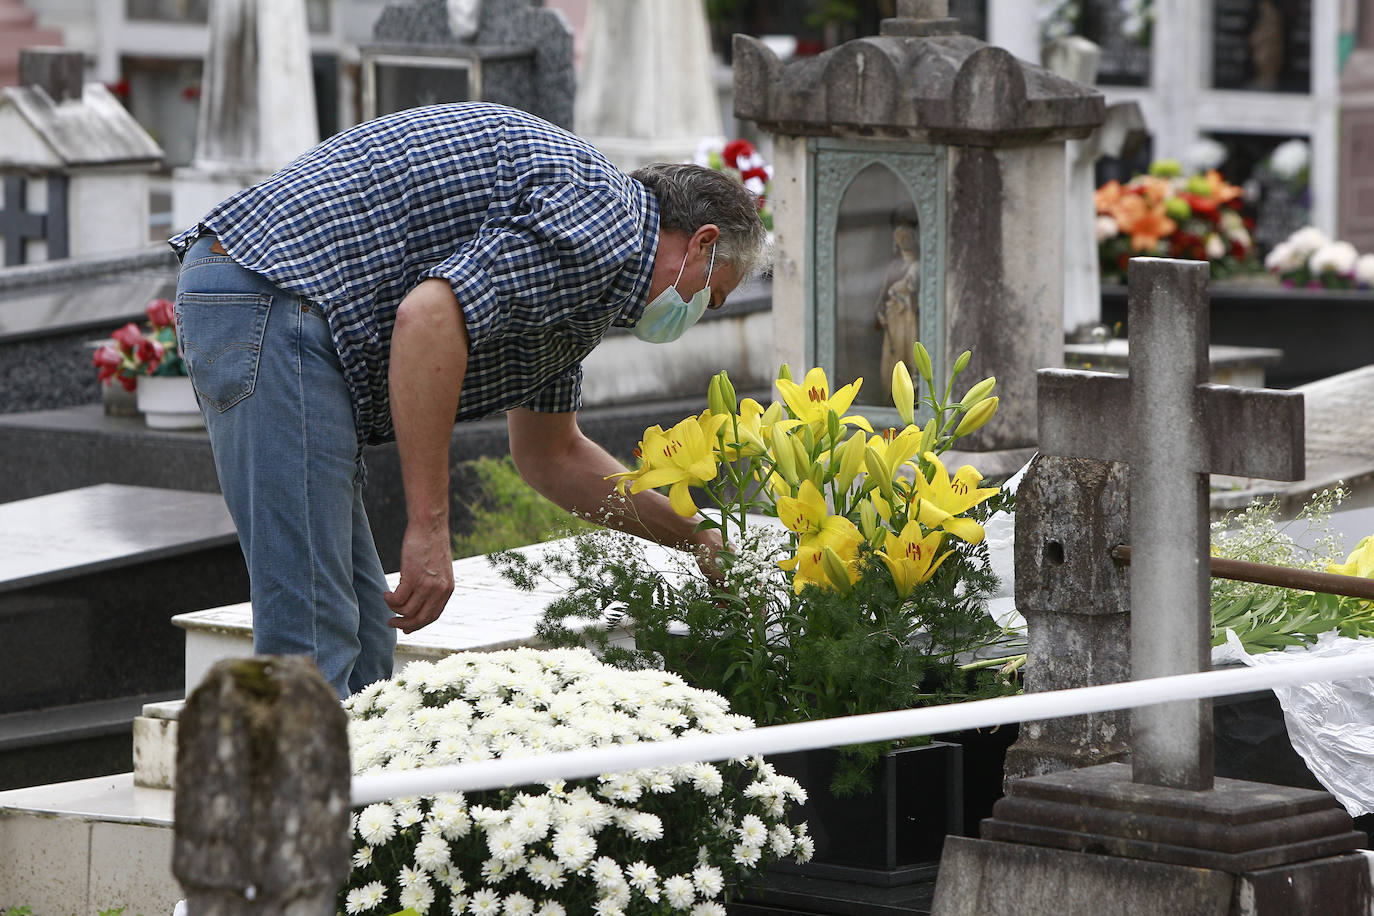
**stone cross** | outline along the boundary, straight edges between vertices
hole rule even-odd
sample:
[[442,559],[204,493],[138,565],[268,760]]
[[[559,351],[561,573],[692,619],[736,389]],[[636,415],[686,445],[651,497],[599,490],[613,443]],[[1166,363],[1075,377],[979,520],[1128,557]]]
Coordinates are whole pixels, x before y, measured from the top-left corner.
[[[1211,624],[1209,594],[1209,472],[1289,481],[1304,477],[1304,407],[1301,393],[1227,387],[1209,383],[1207,263],[1136,257],[1128,268],[1129,377],[1048,368],[1039,373],[1039,447],[1042,453],[1123,461],[1129,464],[1131,645],[1132,679],[1198,672],[1210,666]],[[1132,720],[1133,777],[1136,782],[1196,790],[1212,788],[1211,701],[1198,699],[1135,708]]]

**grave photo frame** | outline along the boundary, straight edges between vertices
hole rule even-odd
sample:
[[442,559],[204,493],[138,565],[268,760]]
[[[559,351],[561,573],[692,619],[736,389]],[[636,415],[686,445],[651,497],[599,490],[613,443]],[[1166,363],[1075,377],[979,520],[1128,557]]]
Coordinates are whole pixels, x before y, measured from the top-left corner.
[[443,90],[459,84],[456,78],[461,77],[461,89],[444,98],[435,98],[434,102],[462,102],[482,99],[482,61],[480,57],[457,56],[449,51],[442,53],[429,53],[413,48],[402,52],[365,49],[361,53],[360,72],[362,116],[365,121],[414,106],[394,104],[396,97],[406,94],[408,86],[405,80],[416,76],[417,72],[448,71],[439,75],[438,86]]
[[[947,152],[942,146],[840,137],[809,138],[807,155],[814,160],[813,191],[808,197],[808,222],[816,231],[807,237],[808,291],[804,313],[807,364],[825,367],[837,385],[859,375],[870,375],[878,360],[871,357],[884,348],[902,352],[910,368],[912,341],[909,332],[890,344],[884,339],[897,332],[893,325],[880,323],[885,301],[894,285],[905,281],[891,269],[897,260],[895,233],[901,223],[912,227],[919,242],[917,336],[931,355],[935,378],[944,378],[944,286]],[[887,367],[887,378],[870,378],[858,401],[873,420],[882,425],[902,425],[888,393],[891,368]],[[876,235],[884,238],[891,232],[895,241],[870,245]],[[918,405],[918,421],[925,421],[929,412]],[[895,191],[896,199],[880,199]]]

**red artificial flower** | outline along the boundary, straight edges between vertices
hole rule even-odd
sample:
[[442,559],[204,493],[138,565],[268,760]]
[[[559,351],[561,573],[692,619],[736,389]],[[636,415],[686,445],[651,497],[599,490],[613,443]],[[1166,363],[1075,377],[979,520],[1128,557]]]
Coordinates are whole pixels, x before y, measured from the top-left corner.
[[741,176],[741,181],[747,181],[752,178],[757,178],[761,181],[766,182],[770,179],[765,168],[761,167],[755,167],[742,171]]
[[722,158],[726,165],[737,170],[741,170],[741,163],[746,161],[756,152],[753,146],[749,141],[742,139],[737,139],[731,141],[724,146],[722,153]]
[[150,338],[145,337],[141,341],[135,353],[137,361],[146,365],[146,371],[150,374],[156,370],[164,355],[164,348],[160,343]]
[[1180,195],[1189,205],[1193,213],[1203,217],[1213,218],[1217,215],[1219,207],[1219,201],[1210,197],[1185,192]]
[[175,322],[174,311],[174,304],[170,300],[159,298],[151,301],[146,308],[147,317],[155,330],[167,327],[173,327]]
[[93,358],[93,365],[98,368],[98,379],[103,385],[117,374],[123,362],[123,356],[113,344],[107,343],[100,346],[96,351]]
[[111,335],[113,339],[119,346],[120,350],[127,354],[132,354],[136,352],[141,344],[145,339],[143,333],[136,324],[131,322],[117,330]]

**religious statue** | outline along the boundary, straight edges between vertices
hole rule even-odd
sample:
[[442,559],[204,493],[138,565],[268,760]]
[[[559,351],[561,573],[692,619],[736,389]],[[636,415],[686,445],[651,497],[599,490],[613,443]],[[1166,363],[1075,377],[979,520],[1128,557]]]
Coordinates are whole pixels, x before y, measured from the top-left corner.
[[893,229],[893,259],[888,268],[884,285],[876,303],[875,326],[883,335],[880,376],[884,392],[890,398],[892,373],[898,361],[909,362],[913,344],[919,337],[920,249],[920,231],[913,214],[910,218],[899,216]]

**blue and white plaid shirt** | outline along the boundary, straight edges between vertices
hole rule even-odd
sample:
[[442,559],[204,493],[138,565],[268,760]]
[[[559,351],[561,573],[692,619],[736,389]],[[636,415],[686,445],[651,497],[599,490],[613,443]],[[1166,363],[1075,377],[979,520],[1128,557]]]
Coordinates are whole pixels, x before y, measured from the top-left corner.
[[644,186],[620,172],[589,144],[531,115],[501,106],[474,103],[411,109],[358,125],[320,144],[268,179],[225,200],[169,243],[182,254],[204,226],[236,262],[284,288],[319,302],[326,313],[353,402],[360,443],[378,443],[394,437],[388,399],[388,355],[396,311],[401,299],[425,277],[448,279],[465,316],[470,348],[457,420],[474,419],[519,406],[546,412],[568,412],[580,407],[581,362],[612,325],[632,327],[644,308],[658,237],[658,202]]

